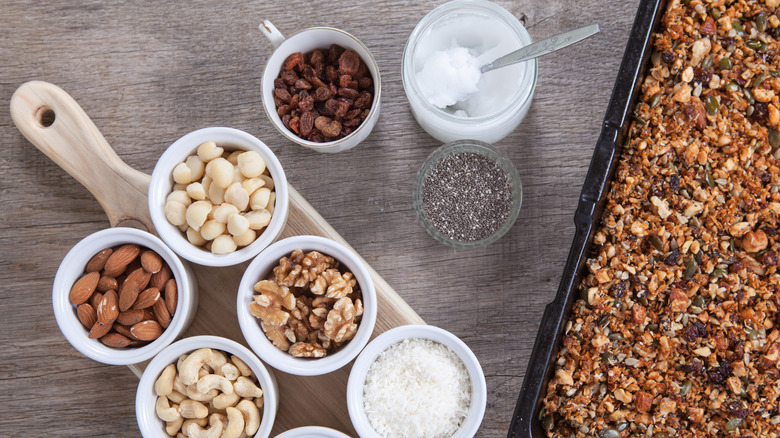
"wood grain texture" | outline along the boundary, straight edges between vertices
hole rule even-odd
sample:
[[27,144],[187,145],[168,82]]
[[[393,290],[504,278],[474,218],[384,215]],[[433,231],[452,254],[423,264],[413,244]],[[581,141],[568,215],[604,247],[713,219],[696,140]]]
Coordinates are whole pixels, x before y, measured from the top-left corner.
[[[406,39],[418,21],[441,1],[324,2],[299,0],[284,2],[208,1],[128,2],[86,1],[32,2],[7,0],[0,4],[5,26],[0,27],[0,102],[0,128],[5,152],[0,155],[0,254],[2,375],[0,430],[10,436],[138,436],[133,404],[137,379],[127,368],[103,365],[84,358],[64,340],[54,321],[50,297],[52,280],[60,261],[72,245],[85,236],[110,225],[100,205],[88,191],[34,147],[14,128],[7,105],[15,88],[29,80],[41,79],[61,86],[79,102],[123,161],[140,172],[150,173],[163,149],[183,134],[205,126],[231,126],[255,134],[277,153],[293,186],[425,321],[461,336],[480,359],[488,382],[488,408],[478,436],[505,436],[544,306],[553,298],[573,234],[572,217],[632,23],[638,1],[610,2],[603,0],[495,1],[523,20],[535,40],[597,21],[603,26],[600,35],[539,60],[539,80],[533,105],[527,118],[514,133],[497,144],[516,164],[524,185],[524,202],[517,223],[503,239],[484,249],[456,251],[434,242],[416,222],[411,202],[412,181],[423,160],[439,144],[414,122],[402,88],[400,61]],[[255,28],[262,19],[270,19],[285,34],[316,25],[332,25],[356,35],[372,50],[383,76],[383,111],[371,137],[357,148],[337,155],[321,155],[295,146],[277,133],[261,109],[258,81],[271,47]],[[197,317],[235,327],[235,315],[212,314],[202,303]],[[296,409],[296,399],[282,401],[281,409]],[[322,395],[342,399],[340,394]]]

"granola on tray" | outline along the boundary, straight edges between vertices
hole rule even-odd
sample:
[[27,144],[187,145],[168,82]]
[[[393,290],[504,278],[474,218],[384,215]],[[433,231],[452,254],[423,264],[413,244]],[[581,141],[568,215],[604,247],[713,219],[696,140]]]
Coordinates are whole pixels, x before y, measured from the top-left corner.
[[669,2],[659,33],[654,36],[654,51],[631,128],[606,203],[581,286],[582,297],[575,302],[540,413],[541,426],[550,437],[701,437],[707,436],[780,437],[780,368],[780,276],[778,272],[780,196],[780,20],[776,14],[780,0],[754,1],[674,1]]

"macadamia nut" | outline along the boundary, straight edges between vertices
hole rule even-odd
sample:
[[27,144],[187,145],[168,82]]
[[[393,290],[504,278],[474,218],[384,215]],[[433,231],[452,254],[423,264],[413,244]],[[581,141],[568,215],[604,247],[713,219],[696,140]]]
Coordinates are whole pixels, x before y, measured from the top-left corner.
[[211,140],[199,144],[196,154],[188,156],[185,161],[175,166],[172,175],[174,183],[172,192],[167,196],[164,210],[167,221],[182,231],[191,243],[215,254],[226,254],[242,247],[250,245],[270,222],[273,214],[275,199],[274,182],[269,173],[266,162],[259,152],[239,150],[226,151]]

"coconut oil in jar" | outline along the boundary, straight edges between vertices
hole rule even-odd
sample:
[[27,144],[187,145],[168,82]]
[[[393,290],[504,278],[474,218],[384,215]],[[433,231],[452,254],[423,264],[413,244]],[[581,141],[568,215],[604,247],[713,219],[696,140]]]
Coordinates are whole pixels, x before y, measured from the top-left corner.
[[529,33],[514,16],[499,6],[484,0],[455,0],[437,7],[420,21],[410,36],[403,55],[403,85],[415,118],[424,130],[443,143],[461,139],[474,139],[489,143],[495,143],[510,134],[525,117],[530,107],[536,83],[537,67],[536,59],[484,73],[479,73],[479,67],[532,42]]

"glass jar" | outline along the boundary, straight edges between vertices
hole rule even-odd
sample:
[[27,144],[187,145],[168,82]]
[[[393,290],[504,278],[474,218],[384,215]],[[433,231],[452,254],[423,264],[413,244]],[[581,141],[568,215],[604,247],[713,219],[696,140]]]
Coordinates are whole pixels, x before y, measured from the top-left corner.
[[416,76],[434,53],[458,47],[466,48],[482,65],[531,43],[532,39],[521,23],[504,8],[484,0],[455,0],[439,6],[423,17],[411,34],[405,47],[402,62],[402,81],[413,115],[422,128],[435,138],[445,143],[460,139],[474,139],[489,143],[495,143],[510,134],[522,121],[530,108],[536,84],[537,72],[537,63],[535,59],[484,73],[477,84],[478,90],[465,101],[442,109],[430,103],[420,86]]
[[[496,241],[509,231],[518,217],[522,202],[522,185],[517,170],[509,158],[490,144],[474,140],[461,140],[443,145],[434,151],[426,160],[417,174],[414,186],[413,203],[417,216],[424,228],[435,240],[455,248],[466,249],[484,247]],[[425,186],[429,173],[435,168],[439,171],[451,169],[450,165],[438,166],[442,160],[457,154],[475,154],[487,158],[490,163],[494,163],[506,176],[507,182],[511,192],[508,212],[502,222],[488,235],[477,240],[461,240],[451,237],[451,233],[444,232],[436,224],[436,220],[431,216],[427,207],[433,200],[425,198]],[[464,196],[462,200],[451,204],[456,204],[463,209],[472,211],[481,207],[473,204],[478,196]],[[484,216],[484,210],[476,216]],[[454,205],[448,205],[456,210]],[[461,180],[459,177],[452,180]],[[497,211],[499,206],[494,205]]]

